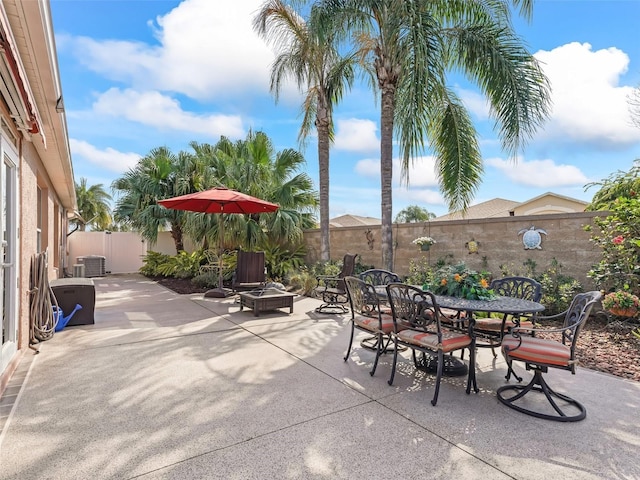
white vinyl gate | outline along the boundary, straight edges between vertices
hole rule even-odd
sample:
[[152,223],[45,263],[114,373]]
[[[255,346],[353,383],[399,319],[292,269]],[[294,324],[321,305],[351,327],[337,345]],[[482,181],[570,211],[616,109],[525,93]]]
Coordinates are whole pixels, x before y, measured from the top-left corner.
[[143,264],[142,259],[147,252],[147,242],[136,233],[128,232],[86,232],[76,231],[68,237],[69,256],[65,265],[68,274],[73,274],[73,265],[78,263],[76,258],[84,256],[105,256],[105,273],[136,273]]

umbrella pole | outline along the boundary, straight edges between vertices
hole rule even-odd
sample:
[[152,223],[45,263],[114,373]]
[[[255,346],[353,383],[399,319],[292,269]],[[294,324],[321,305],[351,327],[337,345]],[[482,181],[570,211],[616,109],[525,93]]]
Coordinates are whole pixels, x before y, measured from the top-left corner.
[[218,284],[217,288],[209,290],[205,292],[204,297],[211,298],[227,298],[227,293],[223,286],[223,257],[224,253],[223,249],[224,243],[223,245],[224,226],[223,222],[222,213],[220,213],[218,219],[219,252],[219,267]]

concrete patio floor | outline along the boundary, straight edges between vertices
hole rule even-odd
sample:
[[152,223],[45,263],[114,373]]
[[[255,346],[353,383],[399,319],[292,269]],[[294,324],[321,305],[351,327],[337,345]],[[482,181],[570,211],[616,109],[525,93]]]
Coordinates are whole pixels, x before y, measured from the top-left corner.
[[[201,295],[178,295],[138,275],[117,275],[94,279],[97,295],[95,325],[69,327],[42,344],[38,356],[27,351],[28,372],[0,436],[0,479],[142,479],[389,478],[485,478],[550,479],[640,478],[640,414],[640,384],[579,367],[576,375],[556,370],[547,374],[551,385],[585,404],[588,418],[578,423],[552,422],[523,415],[497,402],[496,389],[505,384],[506,367],[500,357],[495,361],[489,349],[479,349],[477,374],[480,393],[465,395],[465,377],[444,378],[437,407],[431,406],[434,377],[413,369],[409,354],[404,352],[393,387],[387,384],[392,355],[383,355],[374,378],[368,375],[375,353],[361,348],[357,338],[349,361],[342,361],[349,335],[348,315],[316,315],[317,299],[296,296],[293,315],[285,309],[254,316],[251,310],[240,311],[233,299],[206,299]],[[528,381],[530,374],[518,365],[516,369]]]

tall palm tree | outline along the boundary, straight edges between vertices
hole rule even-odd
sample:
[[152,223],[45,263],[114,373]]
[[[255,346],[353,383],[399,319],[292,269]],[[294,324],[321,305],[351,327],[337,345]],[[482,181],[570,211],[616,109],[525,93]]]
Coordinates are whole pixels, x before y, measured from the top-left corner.
[[353,58],[341,57],[335,46],[331,32],[313,24],[316,20],[313,13],[306,22],[301,15],[281,0],[267,0],[254,18],[254,28],[267,42],[279,49],[271,74],[271,89],[277,101],[282,83],[287,78],[292,78],[301,90],[307,90],[303,106],[303,119],[299,135],[300,144],[304,144],[313,123],[316,127],[318,139],[319,185],[320,199],[320,259],[327,262],[330,258],[329,211],[329,176],[330,144],[333,140],[334,129],[333,120],[333,107],[342,97],[346,88],[353,83]]
[[488,99],[503,148],[514,156],[549,114],[549,86],[536,60],[525,48],[511,26],[511,5],[515,6],[524,17],[530,17],[534,0],[321,0],[316,4],[325,22],[330,22],[345,36],[350,35],[364,65],[373,76],[381,97],[381,173],[382,261],[386,269],[393,270],[392,239],[392,167],[394,130],[398,137],[403,181],[409,183],[408,168],[413,158],[422,153],[427,141],[436,158],[440,187],[452,210],[467,208],[481,180],[483,168],[477,133],[466,108],[447,83],[447,74],[452,71],[461,72],[478,85]]
[[75,184],[76,197],[78,208],[81,218],[74,218],[71,223],[77,225],[78,230],[85,231],[87,225],[96,230],[104,230],[111,224],[111,210],[109,201],[113,198],[104,189],[103,184],[97,184],[87,187],[87,178],[81,177],[80,182]]
[[[287,244],[300,242],[304,229],[312,228],[316,223],[314,215],[318,205],[317,193],[313,189],[313,182],[306,173],[298,173],[305,163],[304,156],[291,148],[276,153],[270,138],[263,132],[249,132],[246,139],[233,142],[224,136],[215,145],[191,143],[195,156],[210,169],[212,183],[208,187],[223,186],[278,204],[280,208],[275,213],[250,215],[223,214],[225,236],[223,243],[235,247],[240,246],[246,249],[252,249],[268,239],[272,242]],[[206,239],[209,244],[217,244],[218,227],[217,216],[205,214],[191,214],[184,226],[195,241]]]
[[173,153],[166,147],[159,147],[151,150],[145,157],[140,159],[135,167],[130,169],[121,177],[112,182],[112,189],[119,194],[114,211],[115,220],[130,225],[152,243],[156,243],[158,231],[169,225],[177,252],[184,249],[183,231],[186,212],[164,208],[157,204],[158,200],[169,198],[201,190],[207,182],[208,172],[205,167],[197,162],[194,156],[186,152]]

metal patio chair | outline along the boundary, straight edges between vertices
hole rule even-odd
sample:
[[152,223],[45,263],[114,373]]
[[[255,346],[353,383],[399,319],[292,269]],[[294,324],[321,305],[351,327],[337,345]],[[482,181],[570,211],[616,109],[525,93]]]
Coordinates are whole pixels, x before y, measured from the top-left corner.
[[441,379],[443,375],[445,360],[445,355],[458,350],[469,349],[469,361],[466,394],[470,393],[472,385],[476,394],[478,391],[475,374],[475,340],[470,330],[466,332],[450,329],[441,323],[442,314],[436,302],[435,296],[431,293],[406,284],[389,284],[387,288],[389,302],[391,306],[394,329],[391,336],[395,345],[391,376],[388,382],[392,386],[395,374],[399,347],[404,346],[412,349],[414,364],[417,364],[416,351],[426,355],[437,355],[437,369],[434,395],[431,403],[435,406],[437,402]]
[[344,313],[348,312],[347,305],[349,301],[344,279],[346,276],[350,276],[354,274],[356,259],[358,254],[350,254],[348,253],[344,255],[341,272],[336,276],[331,276],[321,275],[316,277],[317,285],[315,289],[316,295],[322,299],[322,304],[316,308],[316,312],[321,313]]
[[393,321],[392,316],[381,312],[379,297],[373,285],[369,284],[358,278],[353,276],[346,276],[344,280],[348,295],[351,311],[351,333],[347,351],[344,357],[346,363],[350,354],[353,343],[355,328],[369,333],[375,335],[375,348],[376,354],[373,366],[370,372],[372,377],[375,373],[380,355],[385,352],[391,339],[390,335],[393,330]]
[[[500,402],[517,411],[540,418],[563,422],[574,422],[586,418],[586,409],[582,404],[568,396],[554,391],[547,383],[543,375],[550,368],[567,370],[575,374],[577,365],[576,346],[580,332],[587,320],[593,307],[601,298],[601,293],[597,291],[576,294],[568,310],[560,314],[546,317],[539,317],[539,321],[564,316],[562,328],[543,329],[520,327],[513,328],[510,334],[504,337],[502,343],[502,352],[511,370],[513,360],[524,362],[527,370],[533,371],[533,377],[527,385],[504,385],[497,390],[497,395]],[[542,393],[546,400],[545,406],[549,413],[539,408],[533,409],[533,399],[525,400],[519,404],[515,403],[533,392]],[[531,335],[537,331],[544,332],[544,337]],[[550,335],[560,339],[549,339]]]

